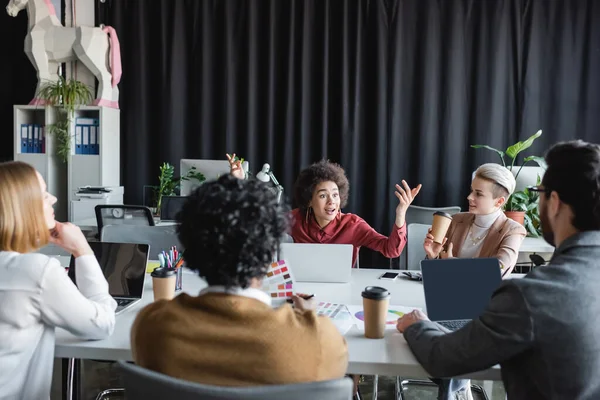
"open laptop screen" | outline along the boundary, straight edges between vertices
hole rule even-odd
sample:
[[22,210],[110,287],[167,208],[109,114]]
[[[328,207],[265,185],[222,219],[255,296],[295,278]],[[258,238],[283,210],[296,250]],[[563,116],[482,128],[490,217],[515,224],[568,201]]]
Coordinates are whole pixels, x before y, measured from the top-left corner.
[[[134,298],[141,298],[143,290],[145,274],[149,251],[149,246],[145,244],[115,243],[101,242],[89,242],[90,245],[99,263],[105,277],[109,285],[109,292],[113,297]],[[70,262],[69,275],[76,284],[76,276],[75,259],[72,255]]]

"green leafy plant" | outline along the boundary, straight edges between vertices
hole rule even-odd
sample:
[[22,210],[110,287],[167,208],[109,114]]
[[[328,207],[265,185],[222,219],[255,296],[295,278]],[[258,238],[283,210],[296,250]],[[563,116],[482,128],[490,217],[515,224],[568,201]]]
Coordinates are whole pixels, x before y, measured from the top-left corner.
[[[487,145],[471,145],[472,148],[478,149],[483,148],[494,152],[498,154],[501,160],[502,165],[512,171],[518,154],[530,147],[536,139],[542,135],[542,130],[539,130],[524,141],[520,141],[510,146],[504,151],[492,147]],[[547,166],[543,157],[535,156],[529,156],[524,158],[522,163],[514,178],[516,179],[524,166],[528,163],[532,161],[546,170]],[[510,164],[507,164],[505,157],[510,158]]]
[[[539,193],[531,191],[525,188],[523,192],[527,197],[527,208],[524,219],[525,226],[530,235],[530,236],[539,237],[542,235],[541,226],[541,222],[539,214],[539,206],[538,202],[539,198]],[[538,183],[539,185],[539,178]]]
[[[525,189],[521,191],[514,192],[507,200],[504,207],[505,211],[524,212],[525,216],[524,220],[525,226],[531,236],[541,236],[540,219],[538,209],[538,194]],[[471,145],[472,148],[478,149],[483,148],[494,152],[498,154],[501,160],[502,165],[511,171],[513,170],[518,155],[523,151],[529,148],[537,138],[542,135],[542,130],[538,130],[537,132],[525,140],[516,143],[510,146],[504,151],[492,147],[487,145]],[[547,168],[544,158],[537,156],[529,156],[524,158],[515,176],[516,179],[525,165],[530,162],[534,162],[539,166],[545,169]],[[506,156],[509,160],[508,164],[505,158]],[[538,184],[541,179],[538,175]]]
[[71,138],[70,129],[71,123],[74,117],[75,109],[78,105],[84,105],[92,102],[93,96],[91,88],[79,81],[72,79],[66,80],[64,77],[60,76],[57,82],[49,81],[43,83],[36,97],[40,99],[45,100],[47,104],[57,107],[57,122],[46,127],[48,133],[54,135],[56,139],[56,153],[63,162],[67,162],[71,151]]
[[159,179],[159,185],[155,187],[155,194],[157,214],[159,214],[162,202],[162,196],[171,196],[176,195],[180,188],[181,181],[186,180],[196,180],[201,184],[206,180],[205,176],[194,167],[190,168],[186,175],[182,177],[174,177],[174,166],[169,163],[164,162],[159,168],[160,172]]

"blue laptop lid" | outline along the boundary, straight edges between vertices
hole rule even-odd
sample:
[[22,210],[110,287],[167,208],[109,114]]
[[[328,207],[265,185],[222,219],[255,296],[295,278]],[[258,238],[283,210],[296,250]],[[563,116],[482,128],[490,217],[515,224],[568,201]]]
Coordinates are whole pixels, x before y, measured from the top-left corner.
[[458,320],[470,320],[480,316],[488,304],[493,293],[498,287],[502,281],[499,261],[495,258],[482,258],[466,259],[455,258],[442,260],[421,260],[421,266],[426,304],[428,317],[433,321]]

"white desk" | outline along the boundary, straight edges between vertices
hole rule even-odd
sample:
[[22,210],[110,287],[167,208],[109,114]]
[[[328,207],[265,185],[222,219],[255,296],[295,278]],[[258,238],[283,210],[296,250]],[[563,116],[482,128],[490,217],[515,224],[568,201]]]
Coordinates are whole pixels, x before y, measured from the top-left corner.
[[526,237],[523,241],[519,250],[520,253],[554,253],[555,248],[549,244],[542,238]]
[[[356,374],[398,376],[416,378],[428,378],[427,374],[414,357],[402,335],[395,330],[387,330],[384,338],[378,340],[368,339],[354,326],[345,336],[348,344],[349,358],[348,372]],[[151,284],[152,280],[147,276],[142,301],[117,316],[115,330],[110,338],[98,341],[81,341],[60,328],[56,332],[55,357],[62,358],[96,359],[103,360],[123,360],[132,361],[130,342],[130,332],[132,324],[139,310],[152,301],[153,297]],[[425,308],[422,283],[400,279],[393,282],[375,279],[387,270],[362,269],[352,271],[352,282],[347,284],[298,283],[297,291],[315,294],[317,299],[346,304],[362,304],[361,293],[365,286],[374,285],[386,287],[392,294],[391,304]],[[183,278],[183,287],[185,292],[195,295],[206,285],[202,279],[186,271]],[[470,378],[488,380],[501,380],[499,366],[488,370],[466,375]]]
[[[97,230],[97,222],[96,218],[90,218],[86,219],[75,221],[72,223],[80,227],[81,230],[86,230],[88,231]],[[176,225],[176,221],[155,221],[156,226],[165,226]]]

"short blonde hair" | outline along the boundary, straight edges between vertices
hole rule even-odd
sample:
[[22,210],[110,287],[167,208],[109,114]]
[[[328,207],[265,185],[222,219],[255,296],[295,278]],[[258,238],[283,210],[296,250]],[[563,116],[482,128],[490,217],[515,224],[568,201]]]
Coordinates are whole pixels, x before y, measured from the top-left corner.
[[0,164],[0,251],[13,251],[21,253],[25,253],[47,245],[49,238],[49,230],[45,219],[43,207],[43,197],[36,171],[31,165],[21,162],[6,162]]
[[502,165],[494,163],[487,163],[480,166],[475,172],[475,177],[490,181],[494,183],[495,187],[492,192],[494,198],[504,197],[507,198],[514,192],[516,186],[516,182],[512,172]]

